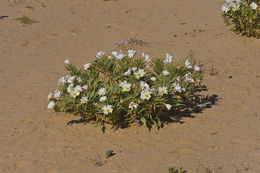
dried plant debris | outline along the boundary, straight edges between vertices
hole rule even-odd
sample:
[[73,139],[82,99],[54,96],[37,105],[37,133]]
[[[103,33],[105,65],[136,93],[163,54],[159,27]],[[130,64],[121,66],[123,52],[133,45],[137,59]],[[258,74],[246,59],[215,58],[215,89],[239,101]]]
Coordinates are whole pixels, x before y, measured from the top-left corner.
[[40,22],[33,19],[28,18],[30,17],[24,16],[16,19],[17,20],[23,23],[23,24],[27,24],[31,25],[35,23],[39,23]]

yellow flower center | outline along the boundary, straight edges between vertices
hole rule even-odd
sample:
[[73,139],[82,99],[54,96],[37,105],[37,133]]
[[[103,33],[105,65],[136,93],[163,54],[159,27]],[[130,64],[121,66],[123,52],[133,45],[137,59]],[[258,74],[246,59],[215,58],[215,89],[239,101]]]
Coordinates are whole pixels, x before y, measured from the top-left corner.
[[145,97],[148,98],[149,96],[149,94],[145,94]]
[[137,73],[137,76],[140,77],[141,77],[141,73]]

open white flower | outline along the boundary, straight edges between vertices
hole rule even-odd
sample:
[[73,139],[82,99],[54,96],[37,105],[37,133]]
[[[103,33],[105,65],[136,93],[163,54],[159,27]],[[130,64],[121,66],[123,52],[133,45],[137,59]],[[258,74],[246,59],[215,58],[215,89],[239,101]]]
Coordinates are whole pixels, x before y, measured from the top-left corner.
[[106,95],[106,89],[105,88],[101,88],[100,90],[99,88],[98,95],[102,96],[100,95]]
[[151,77],[152,82],[153,81],[156,81],[156,78],[155,77]]
[[48,98],[49,101],[53,96],[53,94],[51,93],[49,93]]
[[107,114],[112,113],[113,110],[112,105],[105,105],[107,106],[103,106],[102,111],[103,109],[103,113],[107,115]]
[[159,87],[158,89],[159,95],[169,94],[168,93],[167,87],[162,86],[164,87]]
[[189,70],[190,68],[191,70],[192,66],[189,60],[187,59],[186,58],[185,65]]
[[105,53],[106,52],[101,51],[96,54],[96,58],[98,58],[102,57]]
[[80,92],[73,90],[75,91],[70,92],[71,96],[75,98],[76,97],[80,94]]
[[146,82],[142,81],[140,81],[140,83],[142,90],[149,90],[150,87],[149,86]]
[[258,5],[254,2],[253,1],[250,5],[251,9],[256,10],[258,7]]
[[177,92],[182,92],[182,88],[181,88],[180,84],[173,83],[173,86]]
[[126,76],[131,75],[131,70],[129,69],[123,74]]
[[141,93],[141,97],[139,97],[143,100],[149,100],[151,97],[151,92],[148,90],[143,90]]
[[84,70],[86,70],[90,67],[91,63],[86,63],[88,64],[84,64]]
[[48,107],[48,109],[53,109],[55,105],[55,103],[56,102],[53,101],[49,102]]
[[111,54],[116,57],[116,55],[119,53],[116,51],[112,51]]
[[169,111],[171,109],[172,105],[168,104],[165,104],[166,107]]
[[83,87],[82,85],[82,89],[87,90],[88,89],[88,85],[84,85]]
[[196,65],[194,67],[195,72],[196,71],[200,71],[200,67]]
[[81,101],[81,104],[85,104],[88,103],[88,97],[82,97],[80,101]]
[[166,59],[162,62],[167,63],[171,63],[173,58],[171,55],[167,53],[166,55]]
[[109,59],[110,59],[114,58],[111,56],[106,57]]
[[132,101],[129,105],[129,107],[132,111],[133,109],[138,107],[138,104],[133,102]]
[[223,12],[227,13],[230,9],[230,6],[229,5],[225,3],[222,7],[223,8],[221,8]]
[[133,56],[137,53],[136,52],[135,50],[128,50],[128,57],[130,58],[135,57]]
[[64,63],[67,64],[71,63],[70,62],[69,59],[65,59]]
[[232,7],[232,11],[236,11],[239,10],[240,6],[240,4],[238,3],[233,3],[229,5]]
[[191,78],[189,74],[185,74],[186,80],[192,83],[194,82],[194,79]]
[[176,80],[180,82],[181,80],[179,75]]
[[132,84],[128,83],[126,84],[124,84],[122,88],[123,88],[123,91],[127,91],[127,92],[131,90],[131,88]]
[[64,85],[62,84],[66,83],[66,78],[64,76],[62,77],[58,80],[58,84],[60,85]]
[[142,55],[145,59],[145,61],[150,62],[151,60],[148,54],[142,53]]
[[82,90],[81,86],[78,85],[73,89],[77,92],[81,92]]
[[68,78],[67,82],[69,83],[73,83],[76,77],[74,76],[72,76]]
[[67,87],[67,92],[70,93],[72,93],[75,89],[72,83]]
[[106,96],[102,96],[99,100],[101,102],[105,101],[106,99],[107,101],[107,97]]
[[169,75],[169,72],[165,70],[164,71],[163,69],[162,74],[165,76]]
[[53,98],[55,99],[59,99],[59,98],[62,94],[62,92],[58,90],[56,90],[55,92],[54,90]]
[[123,59],[125,56],[124,54],[120,53],[118,53],[115,57],[119,60]]
[[144,69],[137,69],[139,70],[133,73],[135,74],[137,79],[138,79],[144,76],[145,72],[144,73]]

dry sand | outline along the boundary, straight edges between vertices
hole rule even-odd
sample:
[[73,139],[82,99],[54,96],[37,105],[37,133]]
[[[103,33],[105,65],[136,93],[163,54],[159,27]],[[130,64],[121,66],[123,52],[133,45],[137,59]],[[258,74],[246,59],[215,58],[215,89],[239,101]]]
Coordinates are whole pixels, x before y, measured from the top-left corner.
[[[0,89],[1,93],[0,106],[0,173],[6,173],[148,173],[167,173],[170,166],[182,166],[190,173],[197,173],[198,167],[202,173],[204,167],[211,167],[215,172],[230,173],[243,172],[260,173],[260,39],[249,38],[234,34],[223,22],[220,8],[224,0],[189,0],[183,1],[175,0],[28,0],[1,0],[0,7],[0,15],[8,15],[8,18],[0,19]],[[46,109],[48,93],[57,88],[57,81],[65,72],[63,62],[66,57],[79,66],[90,61],[98,51],[103,50],[107,52],[118,49],[113,43],[128,39],[132,32],[136,38],[145,42],[146,44],[134,46],[137,50],[156,56],[164,56],[166,52],[172,54],[175,60],[183,60],[190,50],[194,50],[196,59],[203,64],[206,71],[204,83],[209,89],[204,93],[210,96],[214,94],[218,96],[218,103],[198,114],[193,114],[196,118],[183,118],[184,124],[175,123],[167,125],[159,131],[153,129],[150,133],[146,128],[137,126],[132,128],[114,131],[109,128],[104,135],[94,124],[74,124],[67,127],[66,123],[77,118],[70,115],[58,114]],[[24,15],[41,22],[31,25],[22,26],[15,19]],[[111,149],[117,153],[105,162],[105,152]],[[103,165],[95,166],[98,161]],[[31,5],[33,9],[24,8]]]

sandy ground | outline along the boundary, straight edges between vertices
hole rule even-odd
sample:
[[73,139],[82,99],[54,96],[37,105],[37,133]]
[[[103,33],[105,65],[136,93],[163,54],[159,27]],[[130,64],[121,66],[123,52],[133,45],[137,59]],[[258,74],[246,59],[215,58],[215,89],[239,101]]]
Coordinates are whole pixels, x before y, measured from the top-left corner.
[[[220,8],[224,0],[211,1],[207,0],[111,0],[107,1],[99,0],[1,0],[0,9],[0,15],[8,15],[8,18],[0,19],[0,89],[1,93],[0,106],[0,172],[15,173],[145,173],[167,173],[170,166],[182,166],[190,173],[203,173],[206,167],[212,168],[215,172],[228,173],[239,172],[260,173],[260,39],[248,38],[234,34],[223,22]],[[107,52],[118,49],[114,43],[125,40],[134,35],[136,39],[142,40],[145,44],[134,46],[137,50],[156,56],[164,56],[166,52],[172,54],[175,60],[183,60],[190,50],[194,50],[196,59],[204,65],[205,73],[204,84],[208,87],[208,91],[204,93],[210,96],[217,95],[218,103],[198,114],[193,114],[196,118],[183,118],[184,124],[175,123],[167,125],[159,131],[153,129],[150,133],[146,128],[137,126],[132,128],[115,131],[108,129],[104,135],[94,124],[75,124],[67,126],[67,122],[78,118],[70,115],[59,114],[47,109],[47,94],[57,88],[57,81],[65,72],[63,62],[67,58],[79,66],[90,61],[98,51],[103,50]],[[24,26],[14,19],[25,15],[40,22]],[[117,154],[107,160],[104,156],[106,151],[113,149]],[[33,9],[24,8],[31,5]]]

